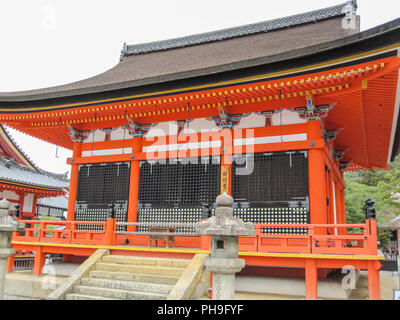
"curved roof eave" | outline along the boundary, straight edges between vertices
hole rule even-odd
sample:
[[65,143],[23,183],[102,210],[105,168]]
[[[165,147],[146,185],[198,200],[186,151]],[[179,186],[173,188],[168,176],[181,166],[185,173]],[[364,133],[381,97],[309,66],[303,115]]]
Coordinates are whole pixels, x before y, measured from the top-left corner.
[[[76,82],[77,85],[81,83],[83,87],[69,90],[63,90],[64,86],[50,87],[51,92],[37,93],[38,90],[34,90],[22,92],[6,93],[0,93],[0,103],[37,101],[70,97],[74,97],[78,99],[87,95],[100,94],[105,94],[119,90],[132,89],[145,86],[165,83],[193,78],[202,77],[223,73],[236,72],[242,70],[256,67],[281,63],[296,59],[303,59],[307,57],[317,57],[324,53],[342,48],[347,50],[341,50],[343,56],[348,56],[354,53],[351,47],[355,47],[368,40],[381,37],[390,32],[400,32],[400,18],[371,29],[340,39],[282,53],[249,60],[242,61],[199,69],[153,77],[146,78],[130,81],[100,85],[100,86],[85,87],[85,83],[90,79],[101,77],[117,68],[120,64],[109,70],[97,76],[82,81]],[[381,44],[376,40],[373,45],[379,48]],[[371,42],[368,46],[372,46]]]

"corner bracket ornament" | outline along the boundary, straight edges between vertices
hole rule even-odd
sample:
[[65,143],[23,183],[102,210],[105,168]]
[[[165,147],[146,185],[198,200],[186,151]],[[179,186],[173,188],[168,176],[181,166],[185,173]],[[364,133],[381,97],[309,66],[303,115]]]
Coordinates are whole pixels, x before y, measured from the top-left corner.
[[150,129],[156,125],[157,125],[157,123],[143,124],[138,123],[131,120],[129,120],[129,124],[128,131],[131,136],[136,137],[143,137]]
[[92,131],[82,131],[69,126],[68,128],[69,130],[69,134],[73,142],[83,143],[89,136],[91,132]]
[[343,159],[344,155],[348,150],[347,149],[344,149],[340,150],[332,150],[332,156],[334,160],[338,161],[342,159]]
[[222,129],[230,128],[228,129],[230,129],[239,124],[241,120],[243,117],[247,117],[250,113],[235,114],[230,114],[225,111],[226,110],[220,109],[219,112],[219,116],[216,116],[208,118],[207,119],[215,122],[216,125]]
[[307,107],[297,108],[294,110],[299,114],[300,118],[304,119],[308,121],[318,120],[318,121],[328,116],[328,112],[334,108],[336,106],[333,104],[329,105],[325,105],[315,106],[312,104],[305,106]]
[[330,142],[336,139],[337,135],[343,130],[341,129],[329,129],[331,130],[324,129],[323,132],[323,136],[325,141]]
[[258,115],[261,115],[265,117],[265,125],[267,126],[271,126],[272,124],[272,118],[274,114],[279,113],[275,110],[271,110],[273,111],[263,111],[255,113]]

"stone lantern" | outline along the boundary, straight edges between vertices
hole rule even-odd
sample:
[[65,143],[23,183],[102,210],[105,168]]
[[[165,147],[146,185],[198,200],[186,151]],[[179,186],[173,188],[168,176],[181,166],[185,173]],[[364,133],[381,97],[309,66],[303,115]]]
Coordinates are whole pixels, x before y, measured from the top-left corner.
[[15,249],[11,249],[11,241],[13,232],[20,232],[25,230],[25,224],[18,222],[14,217],[9,214],[10,208],[10,203],[4,198],[0,203],[0,300],[4,299],[3,298],[5,277],[6,272],[7,258],[11,256],[16,253]]
[[233,198],[225,193],[217,197],[216,202],[215,216],[197,224],[196,229],[198,234],[211,236],[211,255],[204,262],[207,269],[213,273],[213,282],[212,286],[213,292],[213,300],[234,300],[234,292],[235,274],[240,271],[245,265],[245,261],[238,258],[238,236],[245,236],[254,235],[255,228],[253,223],[245,223],[240,219],[233,216]]

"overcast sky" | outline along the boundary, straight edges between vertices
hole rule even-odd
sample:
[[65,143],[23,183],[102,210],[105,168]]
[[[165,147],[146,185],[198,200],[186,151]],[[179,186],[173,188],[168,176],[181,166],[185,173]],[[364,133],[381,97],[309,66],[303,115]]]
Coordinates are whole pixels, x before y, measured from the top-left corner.
[[[0,92],[27,90],[59,85],[80,80],[102,73],[117,64],[123,43],[132,44],[166,39],[263,21],[322,8],[343,3],[346,0],[281,0],[277,1],[265,0],[153,0],[137,1],[115,0],[111,1],[87,0],[52,1],[48,0],[0,0]],[[38,166],[49,171],[63,173],[70,170],[66,163],[66,157],[72,156],[70,151],[59,149],[59,158],[56,158],[56,147],[11,130],[13,138]],[[358,13],[361,17],[361,31],[365,30],[400,17],[400,0],[358,0]]]

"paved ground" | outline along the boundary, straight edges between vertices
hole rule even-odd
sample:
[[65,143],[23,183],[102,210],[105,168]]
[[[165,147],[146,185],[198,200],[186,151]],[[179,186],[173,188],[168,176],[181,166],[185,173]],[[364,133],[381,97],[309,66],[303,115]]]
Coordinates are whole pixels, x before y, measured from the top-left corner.
[[[393,300],[393,292],[395,289],[399,290],[399,275],[396,273],[382,271],[380,272],[381,290],[381,300]],[[235,292],[235,299],[240,300],[304,300],[306,297],[296,296],[265,294],[244,292],[243,292]],[[362,271],[356,289],[350,294],[349,300],[368,300],[368,283],[367,272]],[[80,264],[66,263],[61,264],[54,264],[50,266],[46,266],[44,270],[44,274],[55,274],[61,277],[68,277]],[[205,296],[200,298],[202,300],[206,300],[209,298]]]
[[[398,274],[392,274],[392,272],[380,271],[381,293],[381,300],[393,300],[393,296],[394,290],[399,290],[399,278]],[[356,291],[355,289],[350,296],[349,300],[363,300],[368,299],[368,283],[367,272],[362,272],[360,278]]]
[[[393,300],[393,291],[399,289],[399,278],[398,274],[392,274],[391,272],[387,272],[381,271],[380,275],[381,289],[381,300]],[[299,296],[277,295],[256,293],[240,292],[235,292],[235,299],[240,300],[303,300],[306,298]],[[357,287],[351,294],[348,300],[368,300],[368,283],[367,272],[362,271],[358,282]],[[208,297],[202,297],[201,300],[208,300]]]

